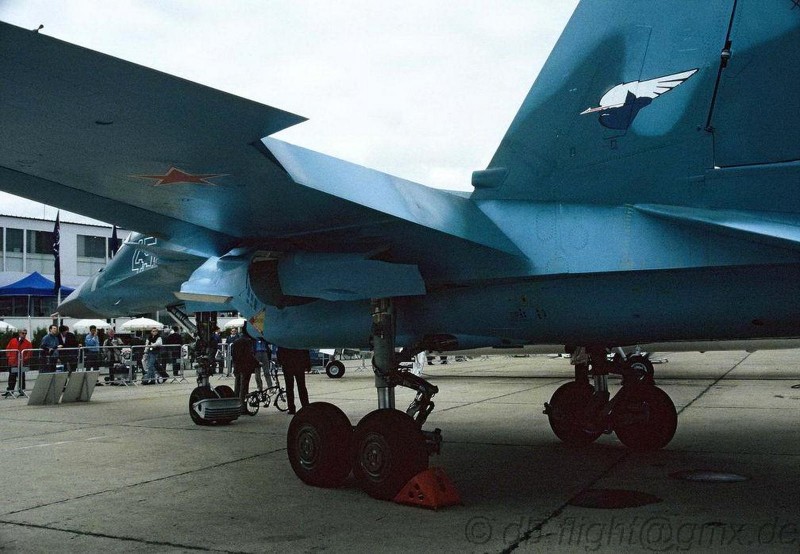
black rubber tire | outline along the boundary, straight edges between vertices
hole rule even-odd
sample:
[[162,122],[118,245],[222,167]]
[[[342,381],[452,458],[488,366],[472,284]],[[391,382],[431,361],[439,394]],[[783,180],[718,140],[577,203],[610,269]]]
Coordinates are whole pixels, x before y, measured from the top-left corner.
[[342,410],[332,404],[321,402],[315,402],[304,407],[292,418],[287,435],[287,449],[289,460],[293,470],[300,480],[309,485],[326,488],[339,487],[350,473],[352,460],[352,444],[353,436],[352,427],[349,420]]
[[219,398],[232,398],[236,397],[234,390],[230,386],[226,385],[220,385],[214,388],[214,392],[216,393]]
[[333,360],[327,364],[325,369],[326,373],[329,378],[341,378],[345,373],[345,367],[342,362],[337,360]]
[[207,399],[217,398],[217,396],[208,386],[199,386],[192,390],[189,399],[189,411],[192,421],[197,425],[206,426],[213,425],[214,422],[209,420],[204,419],[197,414],[193,408],[193,405],[200,400]]
[[[625,394],[625,398],[618,403],[613,413],[615,433],[620,441],[631,450],[643,452],[661,449],[667,445],[674,436],[677,426],[677,411],[670,397],[660,388],[644,384],[624,387],[620,394]],[[641,420],[630,423],[629,419],[637,419]]]
[[650,361],[648,357],[636,354],[629,357],[626,361],[628,368],[631,373],[636,375],[636,382],[648,385],[653,386],[655,382],[654,377],[654,367],[652,361]]
[[250,416],[255,416],[259,412],[260,406],[260,398],[250,395],[248,395],[245,400],[243,412]]
[[[288,404],[285,391],[281,390],[274,398],[274,404],[277,409],[282,412],[286,412],[288,409]],[[349,419],[348,422],[349,425]]]
[[548,418],[551,428],[556,436],[567,445],[574,446],[585,446],[595,441],[602,433],[598,431],[588,431],[584,424],[584,411],[591,400],[594,390],[588,382],[580,381],[572,381],[561,386],[555,391],[549,403]]
[[353,438],[354,449],[353,456],[353,469],[354,475],[361,488],[371,496],[380,499],[393,499],[405,484],[413,477],[428,467],[428,453],[424,436],[415,421],[408,414],[392,409],[381,409],[368,413],[356,426]]

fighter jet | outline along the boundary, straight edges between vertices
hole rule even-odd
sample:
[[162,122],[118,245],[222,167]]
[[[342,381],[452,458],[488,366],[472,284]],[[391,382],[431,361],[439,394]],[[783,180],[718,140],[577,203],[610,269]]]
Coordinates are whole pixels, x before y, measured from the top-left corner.
[[[588,350],[592,382],[584,368],[555,392],[546,409],[555,434],[570,444],[586,444],[611,431],[626,445],[640,451],[665,447],[675,432],[678,417],[671,399],[650,380],[627,374],[612,399],[606,379],[608,349],[619,345],[800,337],[800,100],[800,12],[791,0],[750,0],[680,3],[666,1],[586,0],[580,3],[487,167],[472,174],[472,194],[436,190],[275,139],[270,135],[304,118],[6,24],[0,25],[0,130],[0,189],[139,231],[123,253],[61,306],[69,315],[124,315],[167,305],[193,310],[235,309],[263,325],[264,336],[279,346],[372,348],[379,407],[353,426],[345,413],[329,403],[312,403],[294,416],[287,439],[289,460],[299,478],[312,486],[334,487],[352,472],[362,488],[377,498],[390,498],[424,466],[441,437],[422,429],[439,389],[400,367],[419,351],[541,344],[570,345]],[[405,412],[395,409],[396,386],[412,387],[417,397]],[[669,83],[669,94],[640,94],[653,79]],[[581,115],[587,107],[599,107],[600,119]],[[264,218],[263,204],[282,206]]]

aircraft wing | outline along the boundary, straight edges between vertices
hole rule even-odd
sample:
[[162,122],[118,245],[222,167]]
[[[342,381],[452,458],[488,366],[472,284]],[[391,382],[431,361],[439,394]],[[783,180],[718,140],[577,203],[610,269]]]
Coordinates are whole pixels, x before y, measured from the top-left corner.
[[5,77],[0,83],[1,108],[0,187],[9,192],[115,224],[180,245],[189,253],[217,257],[240,245],[267,250],[378,253],[393,261],[424,264],[423,273],[436,274],[437,261],[431,252],[446,251],[453,255],[476,248],[512,257],[518,254],[515,246],[468,198],[399,179],[264,137],[304,120],[305,118],[0,22],[0,67]]

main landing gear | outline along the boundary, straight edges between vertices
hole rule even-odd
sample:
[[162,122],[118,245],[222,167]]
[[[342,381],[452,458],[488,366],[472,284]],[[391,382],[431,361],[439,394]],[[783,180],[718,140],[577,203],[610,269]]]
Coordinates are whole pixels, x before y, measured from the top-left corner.
[[[394,347],[395,327],[393,306],[390,300],[384,299],[372,302],[372,316],[373,366],[378,397],[378,409],[366,414],[354,428],[345,414],[337,406],[320,402],[310,404],[299,411],[290,424],[287,439],[288,456],[293,469],[298,477],[307,484],[322,487],[340,486],[352,471],[356,481],[370,496],[381,499],[392,499],[409,480],[427,467],[430,454],[440,452],[441,431],[425,432],[420,429],[435,406],[432,399],[439,389],[420,377],[400,369],[399,362],[409,361],[416,352],[398,356]],[[417,395],[405,412],[395,410],[395,387],[399,385],[417,390]]]
[[[615,364],[607,360],[605,348],[594,348],[589,351],[594,387],[588,382],[588,368],[581,364],[575,366],[575,380],[558,388],[545,406],[545,413],[556,436],[564,442],[574,446],[583,446],[596,440],[601,434],[614,432],[624,445],[636,451],[648,451],[662,448],[668,444],[674,435],[677,425],[677,411],[669,396],[661,389],[655,386],[652,375],[643,361],[637,359],[632,363]],[[611,399],[609,394],[607,377],[610,372],[621,373],[623,378],[621,390]]]

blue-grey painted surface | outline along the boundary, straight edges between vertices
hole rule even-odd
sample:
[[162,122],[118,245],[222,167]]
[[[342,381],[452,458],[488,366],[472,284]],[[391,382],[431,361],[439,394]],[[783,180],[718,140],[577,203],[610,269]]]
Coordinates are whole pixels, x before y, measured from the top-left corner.
[[607,344],[800,336],[800,224],[800,47],[800,11],[790,0],[697,2],[585,0],[579,6],[487,168],[474,173],[472,195],[436,190],[267,137],[303,118],[0,23],[1,117],[0,188],[140,231],[142,235],[63,305],[72,315],[137,313],[185,301],[187,309],[238,309],[248,317],[265,310],[266,336],[278,344],[300,347],[367,346],[370,327],[369,297],[395,297],[400,344],[453,339],[460,348],[522,344]]

